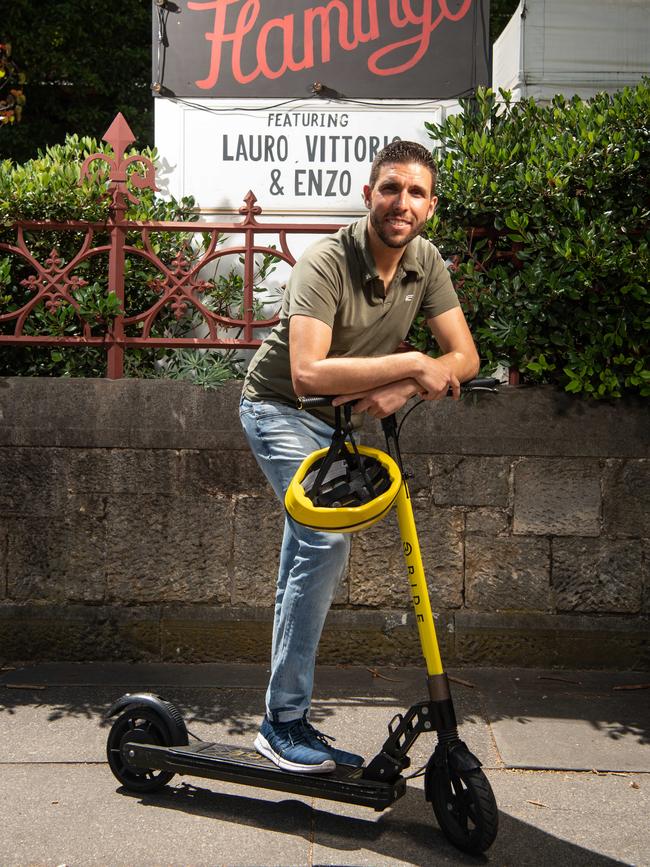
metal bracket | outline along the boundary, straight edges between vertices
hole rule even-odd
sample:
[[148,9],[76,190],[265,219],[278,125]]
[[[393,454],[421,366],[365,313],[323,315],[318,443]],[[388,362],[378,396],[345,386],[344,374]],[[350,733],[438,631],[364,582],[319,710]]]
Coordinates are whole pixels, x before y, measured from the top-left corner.
[[445,727],[447,721],[446,706],[451,700],[422,702],[412,706],[405,714],[397,714],[388,724],[389,736],[383,745],[381,751],[370,763],[363,773],[364,779],[374,779],[392,782],[400,775],[402,770],[410,766],[408,751],[420,734],[435,731]]

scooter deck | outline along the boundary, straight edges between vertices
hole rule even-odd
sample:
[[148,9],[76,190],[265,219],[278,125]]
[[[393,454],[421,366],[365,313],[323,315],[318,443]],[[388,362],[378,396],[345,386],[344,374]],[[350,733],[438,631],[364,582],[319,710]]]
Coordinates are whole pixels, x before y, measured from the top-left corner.
[[283,791],[366,806],[379,810],[385,809],[405,793],[406,784],[402,776],[392,784],[362,779],[363,769],[339,764],[331,774],[302,774],[281,770],[268,759],[250,748],[210,742],[198,741],[186,746],[162,746],[128,741],[122,745],[123,757],[131,767],[169,771],[175,773],[223,780],[240,784]]

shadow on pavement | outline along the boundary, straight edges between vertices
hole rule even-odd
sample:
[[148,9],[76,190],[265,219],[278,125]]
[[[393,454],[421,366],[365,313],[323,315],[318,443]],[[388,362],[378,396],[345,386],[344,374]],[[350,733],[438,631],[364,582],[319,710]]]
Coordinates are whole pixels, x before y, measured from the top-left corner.
[[[255,733],[263,710],[266,674],[263,666],[190,666],[167,664],[132,666],[121,664],[38,664],[0,673],[0,713],[11,714],[19,708],[45,704],[51,708],[48,719],[52,721],[68,717],[95,719],[103,716],[112,702],[125,692],[154,692],[175,703],[190,722],[222,725],[233,735]],[[465,669],[451,686],[459,722],[512,720],[525,726],[534,719],[572,720],[577,716],[612,741],[632,740],[641,745],[650,744],[649,673],[595,671],[571,672],[506,669]],[[417,669],[376,669],[323,667],[317,671],[316,702],[311,717],[319,725],[344,708],[403,708],[426,697],[423,673]]]
[[435,818],[421,791],[411,790],[392,808],[378,816],[368,810],[368,819],[341,815],[291,799],[278,802],[270,802],[250,797],[220,793],[184,783],[152,795],[136,795],[120,787],[119,793],[138,799],[143,806],[159,809],[171,809],[224,822],[301,837],[314,845],[314,865],[319,864],[319,849],[328,849],[326,864],[341,867],[346,864],[345,855],[333,862],[332,851],[373,853],[380,859],[393,858],[400,863],[416,865],[444,864],[469,865],[485,864],[514,865],[567,864],[594,867],[611,867],[625,863],[565,841],[502,812],[499,816],[499,832],[496,842],[486,855],[476,857],[461,852],[451,845],[437,826]]

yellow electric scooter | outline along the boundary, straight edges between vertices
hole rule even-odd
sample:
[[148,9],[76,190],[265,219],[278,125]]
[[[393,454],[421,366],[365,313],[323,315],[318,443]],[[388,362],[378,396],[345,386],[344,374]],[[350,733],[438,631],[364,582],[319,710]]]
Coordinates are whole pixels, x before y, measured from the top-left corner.
[[[178,708],[159,696],[147,693],[124,695],[109,708],[108,717],[117,717],[108,735],[107,756],[112,772],[127,789],[149,793],[167,784],[176,772],[363,805],[383,811],[407,791],[403,771],[410,767],[409,751],[419,735],[437,733],[437,744],[424,770],[424,791],[442,831],[455,846],[474,855],[489,849],[497,834],[498,812],[492,789],[479,761],[460,738],[447,676],[443,669],[407,482],[399,449],[399,429],[394,415],[382,421],[388,452],[356,445],[352,431],[349,407],[337,408],[335,429],[330,448],[311,454],[297,472],[284,501],[291,518],[314,528],[337,532],[355,532],[381,519],[392,507],[396,508],[414,610],[427,671],[428,698],[394,717],[388,725],[388,736],[379,753],[363,768],[339,765],[333,773],[305,775],[281,770],[253,749],[198,740],[188,743],[188,732]],[[497,391],[498,380],[480,379],[464,384],[463,392]],[[299,400],[301,408],[327,405],[331,398],[310,397]]]

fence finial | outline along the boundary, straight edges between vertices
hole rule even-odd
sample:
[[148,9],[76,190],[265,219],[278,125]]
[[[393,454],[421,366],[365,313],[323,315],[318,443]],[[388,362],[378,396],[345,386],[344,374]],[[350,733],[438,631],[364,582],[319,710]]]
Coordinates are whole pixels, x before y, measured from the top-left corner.
[[239,209],[239,213],[245,216],[245,218],[242,225],[257,225],[256,216],[262,213],[262,208],[257,204],[257,199],[254,193],[250,189],[244,198],[244,204]]
[[139,154],[135,154],[125,158],[126,149],[136,140],[122,112],[118,112],[103,138],[111,147],[114,154],[113,158],[101,153],[94,154],[86,158],[81,169],[80,183],[85,178],[89,176],[89,165],[96,160],[101,160],[109,166],[109,183],[108,192],[111,198],[114,209],[122,212],[126,209],[127,201],[137,204],[139,200],[127,187],[127,169],[131,164],[140,163],[145,167],[145,175],[135,172],[128,176],[128,181],[134,186],[140,189],[148,188],[154,190],[158,190],[155,181],[155,169],[150,159]]

